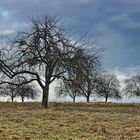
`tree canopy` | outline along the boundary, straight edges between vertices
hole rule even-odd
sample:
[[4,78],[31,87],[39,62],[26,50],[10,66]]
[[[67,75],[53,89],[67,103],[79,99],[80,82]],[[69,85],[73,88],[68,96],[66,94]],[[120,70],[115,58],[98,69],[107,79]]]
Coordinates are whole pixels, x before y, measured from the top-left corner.
[[[77,41],[72,39],[72,37],[67,36],[66,32],[60,25],[58,21],[54,18],[47,16],[43,19],[37,18],[32,18],[30,21],[30,27],[21,32],[19,32],[12,43],[11,43],[8,51],[9,57],[0,60],[1,71],[10,78],[18,77],[22,80],[22,84],[29,83],[35,81],[37,81],[43,92],[42,99],[42,106],[47,108],[48,106],[49,87],[52,82],[57,78],[62,78],[63,80],[72,81],[71,77],[75,76],[80,78],[85,74],[85,70],[89,72],[89,73],[98,65],[99,59],[98,55],[94,52],[89,51],[87,42],[83,38]],[[0,83],[11,83],[8,81],[3,81]]]
[[140,96],[140,75],[138,74],[133,76],[128,77],[125,81],[125,88],[123,90],[124,94],[128,96],[129,97],[136,96]]
[[116,77],[116,75],[112,74],[109,75],[103,74],[99,76],[96,84],[96,90],[97,96],[99,96],[105,98],[105,102],[107,102],[108,98],[113,98],[120,99],[121,97],[119,93],[119,88],[120,84],[119,86],[119,81]]

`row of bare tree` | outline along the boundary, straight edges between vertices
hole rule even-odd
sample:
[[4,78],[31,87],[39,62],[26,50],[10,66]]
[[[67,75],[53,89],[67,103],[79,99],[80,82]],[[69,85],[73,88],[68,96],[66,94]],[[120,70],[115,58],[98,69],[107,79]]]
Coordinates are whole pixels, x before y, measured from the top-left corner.
[[29,85],[25,84],[27,85],[18,86],[9,84],[4,84],[4,85],[0,87],[0,96],[3,97],[10,97],[12,103],[13,101],[14,103],[14,99],[17,97],[20,97],[23,103],[26,97],[28,99],[33,99],[33,100],[38,98],[39,94],[38,90],[36,90],[33,86],[28,84]]
[[122,99],[123,97],[127,97],[140,96],[140,76],[139,74],[131,76],[130,76],[124,81],[125,83],[125,85],[122,90],[121,88],[120,82],[117,78],[116,75],[112,74],[97,74],[96,76],[92,77],[88,77],[88,80],[87,78],[84,84],[81,80],[80,83],[73,83],[60,81],[59,85],[56,89],[57,98],[58,97],[68,97],[72,98],[73,102],[75,102],[76,97],[84,97],[88,100],[86,101],[89,102],[91,97],[105,98],[105,102],[107,102],[109,98],[110,99]]
[[47,16],[43,19],[37,18],[31,18],[30,22],[28,27],[22,31],[18,32],[12,40],[6,44],[4,41],[3,45],[0,45],[0,85],[2,89],[6,89],[8,85],[19,87],[20,90],[24,91],[23,88],[28,87],[28,91],[32,89],[28,84],[36,81],[42,90],[42,106],[48,108],[48,103],[49,91],[50,85],[54,80],[59,79],[60,83],[59,88],[59,95],[63,93],[71,93],[68,95],[77,96],[80,92],[86,97],[88,102],[91,95],[96,92],[100,96],[106,97],[106,102],[108,98],[120,97],[118,89],[119,83],[114,75],[100,75],[101,62],[100,51],[94,47],[92,43],[84,36],[80,37],[80,39],[76,39],[72,36],[68,35],[66,30],[64,30],[57,19]]
[[[121,99],[123,95],[125,95],[129,97],[136,96],[140,96],[140,75],[131,76],[125,80],[125,86],[121,91],[119,90],[120,86],[119,81],[114,74],[110,75],[104,74],[100,75],[96,75],[95,77],[91,77],[84,85],[80,85],[81,83],[78,84],[76,83],[65,81],[65,83],[61,80],[60,80],[58,85],[56,88],[56,95],[58,98],[61,97],[71,97],[74,103],[77,97],[84,97],[88,100],[86,101],[89,102],[91,97],[105,98],[105,102],[109,101],[107,100],[110,99]],[[13,102],[15,97],[20,97],[23,103],[25,98],[30,99],[37,99],[39,96],[39,90],[35,89],[35,87],[31,85],[27,84],[19,86],[16,85],[6,84],[1,87],[0,88],[0,96],[6,97],[10,97],[12,102]]]
[[73,102],[75,102],[75,98],[78,97],[84,97],[88,100],[86,101],[89,102],[91,96],[97,96],[98,98],[103,97],[101,98],[105,98],[105,102],[107,102],[108,98],[113,98],[120,99],[121,97],[119,90],[119,81],[114,74],[109,75],[105,74],[100,74],[98,73],[91,77],[86,75],[86,76],[83,81],[81,78],[78,84],[77,81],[73,82],[69,82],[65,81],[66,82],[60,81],[59,85],[56,90],[57,92],[57,96],[60,97],[64,97],[68,96],[72,98],[73,100]]

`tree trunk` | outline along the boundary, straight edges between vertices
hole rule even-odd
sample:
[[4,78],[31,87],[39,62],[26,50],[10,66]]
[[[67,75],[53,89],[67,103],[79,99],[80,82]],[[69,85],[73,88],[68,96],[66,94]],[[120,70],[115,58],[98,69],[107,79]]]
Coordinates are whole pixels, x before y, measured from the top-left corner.
[[90,96],[85,97],[87,98],[87,102],[90,102]]
[[11,96],[11,102],[15,101],[14,100],[13,96],[12,98]]
[[48,104],[49,90],[49,85],[48,85],[44,87],[43,92],[42,103],[42,107],[48,108]]
[[108,98],[108,96],[105,97],[105,102],[107,102]]
[[22,95],[21,100],[22,98],[22,102],[24,102],[24,97]]
[[74,96],[73,101],[75,104],[75,98]]

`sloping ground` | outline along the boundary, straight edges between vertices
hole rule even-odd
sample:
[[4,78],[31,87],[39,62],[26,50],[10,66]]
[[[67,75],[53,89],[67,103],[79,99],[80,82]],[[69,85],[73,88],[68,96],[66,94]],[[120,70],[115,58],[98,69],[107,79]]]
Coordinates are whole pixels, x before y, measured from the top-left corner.
[[101,103],[88,103],[90,104],[84,103],[50,103],[49,109],[42,109],[39,103],[0,103],[0,140],[7,140],[11,139],[16,140],[16,139],[23,140],[65,140],[140,140],[140,105],[123,104]]

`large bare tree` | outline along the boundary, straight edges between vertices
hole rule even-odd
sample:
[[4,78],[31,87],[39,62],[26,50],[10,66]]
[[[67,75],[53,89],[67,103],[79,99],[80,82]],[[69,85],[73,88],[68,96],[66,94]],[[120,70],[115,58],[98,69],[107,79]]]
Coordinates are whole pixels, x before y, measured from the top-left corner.
[[29,83],[33,81],[37,81],[43,92],[42,101],[42,106],[47,108],[48,106],[49,87],[52,82],[57,78],[61,78],[64,80],[70,81],[70,75],[76,75],[79,77],[81,77],[85,68],[90,68],[95,66],[96,61],[98,58],[93,55],[88,55],[85,40],[81,39],[75,42],[73,39],[66,35],[64,29],[60,25],[56,18],[48,17],[48,16],[42,19],[36,18],[32,18],[30,23],[30,27],[22,32],[19,32],[12,45],[12,49],[9,54],[11,55],[10,59],[6,60],[0,60],[1,70],[3,72],[10,78],[17,77],[15,76],[21,77],[24,84]]

